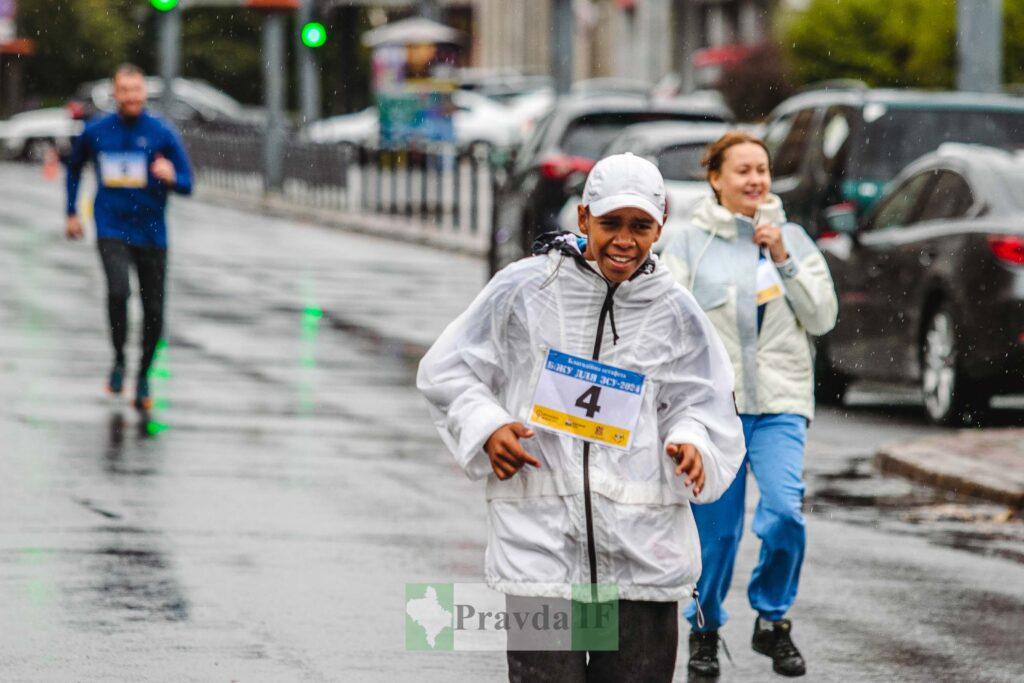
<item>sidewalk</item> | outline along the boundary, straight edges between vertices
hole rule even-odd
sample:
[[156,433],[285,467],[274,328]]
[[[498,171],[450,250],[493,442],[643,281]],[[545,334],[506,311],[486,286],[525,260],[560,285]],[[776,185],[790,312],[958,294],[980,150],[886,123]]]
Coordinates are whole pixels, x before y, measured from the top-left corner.
[[960,494],[1002,503],[1018,509],[1024,507],[1024,428],[1002,428],[1001,429],[967,430],[886,445],[875,454],[875,463],[884,472],[896,474]]

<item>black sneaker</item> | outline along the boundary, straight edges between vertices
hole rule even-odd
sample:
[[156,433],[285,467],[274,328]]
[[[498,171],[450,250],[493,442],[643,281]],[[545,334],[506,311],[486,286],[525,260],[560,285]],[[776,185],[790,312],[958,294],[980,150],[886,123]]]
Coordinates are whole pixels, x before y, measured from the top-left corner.
[[147,412],[152,409],[153,402],[149,391],[148,378],[139,378],[136,388],[136,397],[134,403],[136,409],[143,412]]
[[112,395],[118,395],[122,394],[125,371],[125,367],[123,363],[115,363],[111,370],[107,387],[107,392]]
[[709,631],[703,632],[691,631],[689,637],[689,650],[688,671],[699,676],[710,677],[718,677],[720,673],[718,654],[719,635],[717,631]]
[[791,621],[787,619],[772,621],[761,618],[756,618],[752,640],[752,647],[754,651],[771,657],[773,661],[773,670],[781,675],[792,677],[803,676],[806,672],[805,661],[792,641],[790,634],[792,628]]

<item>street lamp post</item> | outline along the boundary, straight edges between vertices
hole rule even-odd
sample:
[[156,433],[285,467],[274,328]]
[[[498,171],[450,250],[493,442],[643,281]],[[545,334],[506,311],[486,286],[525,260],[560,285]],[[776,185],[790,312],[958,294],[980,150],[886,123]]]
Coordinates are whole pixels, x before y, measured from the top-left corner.
[[152,5],[160,11],[159,22],[159,73],[163,83],[163,89],[161,95],[161,103],[165,114],[170,115],[173,104],[173,95],[174,81],[179,71],[181,55],[181,17],[182,9],[177,2],[169,2],[165,0],[153,0]]
[[572,0],[552,0],[553,24],[551,58],[551,67],[557,94],[564,94],[569,92],[573,78],[573,24],[574,20],[572,4]]
[[1000,92],[1002,85],[1002,0],[957,0],[957,88],[964,91],[987,92]]
[[284,104],[285,82],[285,18],[282,11],[270,11],[265,14],[262,36],[262,54],[264,70],[264,88],[265,104],[267,113],[264,149],[264,162],[265,190],[274,192],[282,190],[283,182]]

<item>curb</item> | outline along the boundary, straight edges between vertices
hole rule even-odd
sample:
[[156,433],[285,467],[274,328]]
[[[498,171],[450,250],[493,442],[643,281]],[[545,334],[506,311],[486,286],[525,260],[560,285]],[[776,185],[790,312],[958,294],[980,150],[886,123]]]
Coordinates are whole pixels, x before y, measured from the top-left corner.
[[885,445],[874,456],[875,466],[884,473],[899,475],[937,488],[1006,505],[1019,509],[1024,508],[1024,429],[964,430],[956,433]]

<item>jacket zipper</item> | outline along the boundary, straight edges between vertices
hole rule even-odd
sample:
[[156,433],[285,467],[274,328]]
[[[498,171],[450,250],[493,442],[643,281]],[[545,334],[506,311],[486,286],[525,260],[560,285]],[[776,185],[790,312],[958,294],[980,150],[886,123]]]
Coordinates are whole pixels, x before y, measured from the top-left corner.
[[[586,525],[588,545],[588,554],[592,592],[596,601],[597,568],[596,547],[593,530],[594,530],[589,473],[590,442],[583,442],[583,476]],[[598,361],[602,344],[605,320],[612,307],[612,298],[619,284],[608,283],[608,291],[604,300],[599,317],[596,337],[592,356],[592,360]]]

